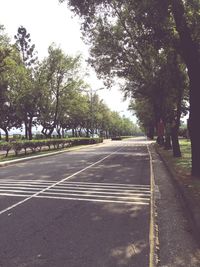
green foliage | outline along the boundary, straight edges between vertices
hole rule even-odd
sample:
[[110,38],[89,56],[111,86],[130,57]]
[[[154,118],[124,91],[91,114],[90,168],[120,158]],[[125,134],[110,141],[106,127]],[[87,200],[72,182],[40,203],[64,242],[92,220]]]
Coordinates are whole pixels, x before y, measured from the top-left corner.
[[49,147],[50,150],[52,146],[55,149],[63,148],[71,146],[84,145],[95,144],[103,142],[103,138],[69,138],[65,139],[54,139],[34,140],[24,140],[8,142],[0,142],[0,151],[6,151],[6,157],[7,157],[10,150],[14,150],[16,157],[22,149],[23,150],[25,151],[25,155],[27,153],[27,149],[31,150],[33,152],[40,151],[46,147]]
[[9,152],[12,148],[12,144],[9,142],[0,142],[0,151],[6,151],[6,158]]
[[[8,132],[12,127],[19,128],[25,127],[25,139],[32,139],[32,126],[43,125],[42,133],[45,138],[51,138],[56,132],[57,138],[65,137],[67,130],[72,130],[72,136],[96,136],[108,137],[113,134],[130,135],[137,132],[136,126],[129,120],[125,117],[121,118],[117,112],[112,112],[98,96],[97,94],[92,92],[88,85],[83,82],[83,75],[80,66],[80,56],[72,57],[64,53],[60,48],[53,43],[49,48],[47,57],[39,63],[37,62],[34,54],[35,49],[34,45],[31,45],[30,35],[25,28],[21,26],[18,30],[16,37],[16,44],[12,45],[6,35],[0,31],[0,48],[5,49],[6,53],[2,54],[2,68],[0,74],[0,128],[6,133],[8,141]],[[25,143],[17,143],[14,149],[17,155],[23,149],[26,154],[27,149],[34,151],[42,148],[35,142],[31,143],[27,142]],[[60,146],[55,140],[53,144],[49,141],[46,145],[50,148]],[[41,135],[36,139],[42,139]],[[90,138],[88,142],[92,142]]]
[[14,36],[16,40],[16,46],[21,55],[22,59],[23,62],[26,67],[31,67],[37,60],[37,58],[35,54],[35,46],[33,43],[31,46],[31,40],[30,33],[28,33],[25,27],[21,26],[18,28],[17,35]]
[[79,70],[80,60],[80,56],[74,57],[74,58],[64,54],[61,49],[52,44],[49,48],[49,53],[48,57],[43,60],[38,71],[38,76],[42,84],[42,92],[40,100],[41,101],[40,106],[39,114],[40,114],[39,118],[40,122],[43,127],[43,131],[42,131],[45,136],[50,137],[52,133],[55,128],[60,132],[60,128],[65,124],[66,124],[66,120],[69,115],[70,98],[75,95],[83,84],[83,81],[76,75]]

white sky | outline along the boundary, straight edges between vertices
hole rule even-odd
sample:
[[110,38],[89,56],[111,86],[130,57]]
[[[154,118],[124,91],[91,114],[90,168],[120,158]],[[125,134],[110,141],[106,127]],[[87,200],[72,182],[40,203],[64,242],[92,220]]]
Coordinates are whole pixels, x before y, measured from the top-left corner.
[[[36,50],[38,51],[38,55],[40,59],[47,56],[47,50],[50,44],[54,42],[61,47],[66,54],[73,55],[81,53],[86,60],[88,56],[88,49],[81,39],[80,25],[77,17],[72,17],[73,15],[68,9],[66,3],[60,4],[58,0],[0,0],[0,24],[5,25],[5,31],[11,39],[17,32],[18,26],[24,26],[30,34],[32,42],[36,45]],[[109,107],[112,110],[118,111],[122,115],[124,115],[135,121],[135,119],[130,112],[127,111],[128,105],[128,101],[122,102],[123,96],[116,86],[111,90],[105,89],[98,92],[100,96]],[[93,90],[103,87],[102,81],[97,80],[94,71],[90,71],[90,77],[88,80]]]

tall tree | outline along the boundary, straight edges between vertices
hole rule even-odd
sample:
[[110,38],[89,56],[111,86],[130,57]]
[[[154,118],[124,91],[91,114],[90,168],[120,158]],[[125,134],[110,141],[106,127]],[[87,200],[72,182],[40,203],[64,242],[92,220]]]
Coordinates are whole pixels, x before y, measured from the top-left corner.
[[26,139],[32,139],[32,127],[34,123],[34,119],[37,115],[38,111],[38,99],[39,93],[38,89],[35,85],[35,69],[37,65],[37,58],[35,49],[35,45],[31,43],[30,33],[27,32],[26,28],[20,26],[15,36],[16,42],[16,47],[20,53],[22,62],[21,63],[22,66],[20,74],[18,71],[18,77],[19,83],[17,87],[18,95],[18,113],[21,117],[24,123],[25,127],[25,135]]
[[[140,31],[136,40],[134,37],[132,45],[136,48],[142,44],[147,44],[151,43],[155,47],[161,49],[163,45],[167,44],[174,47],[181,56],[187,66],[190,85],[190,113],[189,124],[192,148],[192,175],[200,177],[200,127],[197,127],[199,118],[200,108],[198,101],[200,78],[199,72],[200,66],[199,43],[199,19],[200,4],[198,1],[168,0],[158,1],[160,0],[152,0],[148,1],[144,0],[138,1],[118,1],[112,0],[108,1],[96,0],[87,0],[83,2],[75,0],[69,0],[68,2],[73,11],[84,17],[84,29],[90,31],[90,36],[94,36],[96,32],[91,30],[95,28],[96,16],[99,19],[106,19],[110,16],[107,14],[114,14],[113,17],[121,15],[118,11],[121,10],[125,11],[129,19],[128,23],[124,24],[127,33],[130,33],[131,27],[137,29],[134,26],[135,24],[140,25],[144,32]],[[140,54],[141,58],[145,61],[145,57],[144,54]],[[126,16],[121,16],[123,22]],[[130,39],[133,34],[129,34]],[[124,55],[119,50],[119,54]],[[114,19],[109,20],[114,22]]]
[[81,79],[77,75],[79,70],[80,60],[80,56],[74,57],[74,58],[64,54],[61,49],[52,44],[49,48],[48,53],[49,53],[48,57],[43,60],[40,67],[40,75],[43,85],[44,90],[41,98],[40,111],[40,122],[43,127],[42,132],[46,137],[51,137],[54,130],[60,128],[61,124],[61,120],[63,112],[67,109],[66,105],[65,110],[62,104],[64,99],[68,96],[72,88],[76,89],[81,87],[82,83]]
[[21,54],[22,60],[25,66],[30,68],[31,67],[37,62],[37,58],[35,48],[35,44],[31,44],[31,40],[30,33],[28,33],[25,27],[21,26],[18,29],[17,34],[14,36],[16,40],[16,44],[17,48]]
[[10,81],[13,74],[15,70],[19,68],[19,62],[20,60],[19,55],[15,48],[11,44],[9,39],[4,32],[4,28],[0,26],[0,127],[5,133],[6,141],[8,141],[9,135],[9,130],[13,127],[17,127],[17,128],[21,126],[21,122],[17,114],[16,109],[15,94],[11,85]]

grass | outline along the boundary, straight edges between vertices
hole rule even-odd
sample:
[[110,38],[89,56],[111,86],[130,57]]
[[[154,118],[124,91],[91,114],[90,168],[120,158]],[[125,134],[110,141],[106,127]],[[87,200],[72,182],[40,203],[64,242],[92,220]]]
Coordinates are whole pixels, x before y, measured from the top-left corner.
[[164,148],[157,147],[158,150],[164,159],[167,165],[173,174],[176,179],[179,183],[180,184],[189,190],[193,197],[200,203],[200,179],[191,176],[191,145],[190,140],[184,139],[180,139],[180,145],[182,156],[183,157],[178,158],[174,158],[172,152],[173,151],[169,151],[162,149]]
[[177,173],[181,175],[183,174],[186,175],[190,175],[191,171],[191,145],[190,141],[185,139],[182,139],[179,141],[182,155],[182,157],[178,158],[173,157],[172,151],[170,150],[165,150],[162,148],[158,147],[158,149],[161,154],[170,165],[176,172]]

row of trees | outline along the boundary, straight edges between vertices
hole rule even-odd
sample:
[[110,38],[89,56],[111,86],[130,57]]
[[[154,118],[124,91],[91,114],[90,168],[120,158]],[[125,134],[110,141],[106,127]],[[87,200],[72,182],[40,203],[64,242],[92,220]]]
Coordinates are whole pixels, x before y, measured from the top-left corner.
[[[200,19],[200,2],[196,0],[139,0],[134,0],[130,1],[126,0],[87,0],[83,1],[71,0],[67,0],[68,4],[72,11],[81,16],[83,20],[82,29],[84,33],[85,40],[91,44],[90,57],[90,62],[94,67],[99,76],[103,77],[107,85],[110,85],[113,77],[118,77],[122,78],[126,81],[123,88],[125,95],[129,95],[134,98],[130,106],[136,113],[141,123],[148,133],[149,137],[153,137],[155,127],[162,122],[165,127],[166,136],[169,143],[171,137],[173,146],[174,156],[181,156],[178,140],[178,131],[180,123],[180,117],[187,112],[187,103],[189,100],[190,108],[189,126],[192,149],[192,175],[200,177],[200,138],[199,116],[200,112],[199,97],[200,75],[199,76],[200,64],[200,35],[199,31]],[[59,0],[62,2],[66,0]]]
[[33,126],[42,125],[42,134],[49,139],[56,130],[58,137],[64,136],[65,130],[72,130],[74,136],[78,136],[82,135],[89,136],[97,133],[103,136],[107,136],[119,134],[130,135],[137,131],[137,128],[129,119],[122,117],[116,112],[111,111],[96,94],[91,94],[89,87],[85,84],[81,75],[80,56],[72,57],[65,54],[60,48],[53,44],[48,48],[48,56],[39,62],[35,51],[35,47],[31,42],[30,35],[24,27],[20,26],[15,37],[16,43],[12,45],[1,25],[0,32],[0,127],[5,133],[7,141],[9,130],[14,127],[19,128],[25,127],[25,138],[31,140]]

